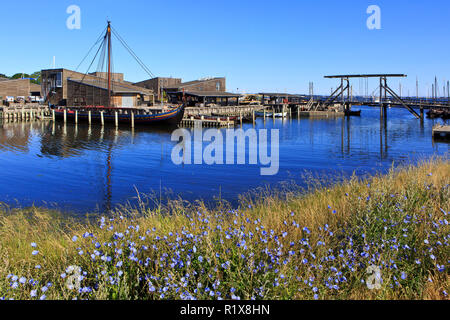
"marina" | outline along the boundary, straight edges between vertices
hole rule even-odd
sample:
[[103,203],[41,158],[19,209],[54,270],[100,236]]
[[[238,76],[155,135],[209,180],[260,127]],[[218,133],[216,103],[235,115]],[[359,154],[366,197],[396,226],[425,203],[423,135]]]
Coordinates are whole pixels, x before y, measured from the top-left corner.
[[[450,146],[449,142],[431,139],[433,127],[440,124],[440,120],[425,119],[422,125],[406,110],[398,108],[389,109],[386,125],[379,118],[379,109],[371,107],[361,107],[364,117],[296,118],[256,118],[255,123],[243,123],[242,129],[280,129],[280,173],[272,177],[260,177],[258,167],[247,164],[234,166],[220,165],[174,165],[171,160],[172,149],[177,142],[171,141],[171,135],[174,129],[161,128],[147,129],[141,126],[131,128],[128,124],[117,127],[112,123],[90,125],[85,122],[42,121],[24,122],[4,122],[0,124],[0,155],[3,167],[2,183],[0,187],[1,201],[13,205],[18,201],[24,206],[32,204],[54,206],[71,212],[100,211],[128,202],[137,203],[136,189],[143,195],[166,199],[179,196],[187,200],[201,199],[212,203],[218,197],[236,204],[240,194],[268,186],[276,188],[290,181],[302,186],[306,184],[304,173],[327,175],[331,180],[354,174],[360,177],[377,172],[387,172],[393,164],[399,165],[421,161],[422,157],[448,154]],[[203,124],[201,130],[227,130],[226,126],[216,128]],[[250,149],[247,144],[245,156],[249,156]],[[239,123],[231,128],[241,128]],[[195,130],[192,124],[188,130]]]

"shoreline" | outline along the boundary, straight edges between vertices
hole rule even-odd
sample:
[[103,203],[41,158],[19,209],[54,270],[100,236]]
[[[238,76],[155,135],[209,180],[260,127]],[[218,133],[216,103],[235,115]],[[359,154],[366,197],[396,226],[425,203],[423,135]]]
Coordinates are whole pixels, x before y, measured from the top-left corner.
[[[435,159],[374,176],[368,179],[350,179],[330,187],[319,186],[316,190],[305,194],[287,190],[280,194],[262,193],[260,199],[244,200],[239,210],[224,205],[211,209],[199,203],[183,204],[174,202],[167,207],[151,211],[143,205],[134,209],[121,207],[111,216],[81,223],[72,217],[62,217],[58,211],[35,208],[12,209],[8,214],[0,208],[0,259],[5,262],[0,269],[0,298],[29,299],[177,299],[289,299],[446,299],[450,281],[447,265],[449,248],[448,227],[450,164],[449,160]],[[377,290],[368,290],[366,270],[372,265],[380,268],[383,281]],[[66,284],[70,266],[80,266],[82,279],[79,291],[68,289]]]

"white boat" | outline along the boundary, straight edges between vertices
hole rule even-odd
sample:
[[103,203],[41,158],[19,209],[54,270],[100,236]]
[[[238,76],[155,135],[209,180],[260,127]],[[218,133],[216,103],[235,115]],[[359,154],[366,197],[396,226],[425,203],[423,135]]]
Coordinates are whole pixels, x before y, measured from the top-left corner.
[[264,115],[264,112],[262,112],[258,111],[260,112],[255,112],[255,116],[260,117],[271,117],[275,116],[276,118],[280,118],[287,117],[288,113],[287,112],[281,113],[283,112],[273,114],[273,112],[266,112]]

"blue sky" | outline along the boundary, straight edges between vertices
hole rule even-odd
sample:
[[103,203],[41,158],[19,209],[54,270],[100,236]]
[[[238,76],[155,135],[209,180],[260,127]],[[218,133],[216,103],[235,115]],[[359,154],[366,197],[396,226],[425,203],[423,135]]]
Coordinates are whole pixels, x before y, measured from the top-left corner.
[[[324,75],[363,73],[408,73],[408,79],[402,80],[403,92],[415,95],[415,80],[419,77],[422,95],[426,95],[436,74],[442,91],[443,81],[450,79],[449,53],[450,49],[450,1],[446,0],[370,0],[280,0],[276,1],[238,0],[153,1],[59,0],[21,0],[2,3],[0,44],[0,73],[30,72],[51,67],[54,55],[58,67],[75,69],[104,28],[107,18],[155,75],[179,77],[186,81],[208,76],[227,76],[227,91],[252,92],[278,92],[307,93],[310,80],[315,83],[316,93],[328,93],[337,83],[333,80],[322,79]],[[127,80],[139,81],[149,77],[116,41],[115,46],[115,70],[125,73]],[[378,5],[381,9],[382,30],[369,30],[366,26],[368,5]],[[81,9],[81,30],[66,29],[68,5],[78,5]],[[393,80],[391,86],[398,90],[400,80]],[[354,83],[354,91],[359,92],[359,82]],[[79,71],[87,71],[86,62]],[[376,86],[375,82],[370,84],[372,91]]]

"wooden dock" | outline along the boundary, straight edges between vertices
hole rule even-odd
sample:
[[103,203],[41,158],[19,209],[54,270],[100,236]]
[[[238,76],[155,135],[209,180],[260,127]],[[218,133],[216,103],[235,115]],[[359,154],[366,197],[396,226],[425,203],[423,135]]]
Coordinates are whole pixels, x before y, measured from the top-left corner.
[[251,105],[247,106],[227,106],[205,107],[187,107],[185,110],[185,117],[198,116],[207,115],[218,114],[222,116],[230,116],[251,115],[255,111],[263,110],[266,106],[258,105]]
[[450,125],[438,125],[434,127],[432,133],[433,131],[433,138],[438,139],[449,139],[450,137]]
[[222,117],[218,117],[215,119],[210,119],[212,118],[205,119],[202,115],[201,119],[196,119],[192,116],[188,118],[184,118],[181,122],[180,126],[183,127],[206,128],[204,127],[216,127],[220,128],[227,127],[227,128],[236,126],[235,125],[235,121],[228,118],[226,119],[220,118]]
[[0,118],[4,121],[18,122],[19,121],[31,121],[40,119],[44,119],[50,116],[50,111],[47,106],[35,105],[20,105],[16,106],[5,107],[7,106],[0,107]]

